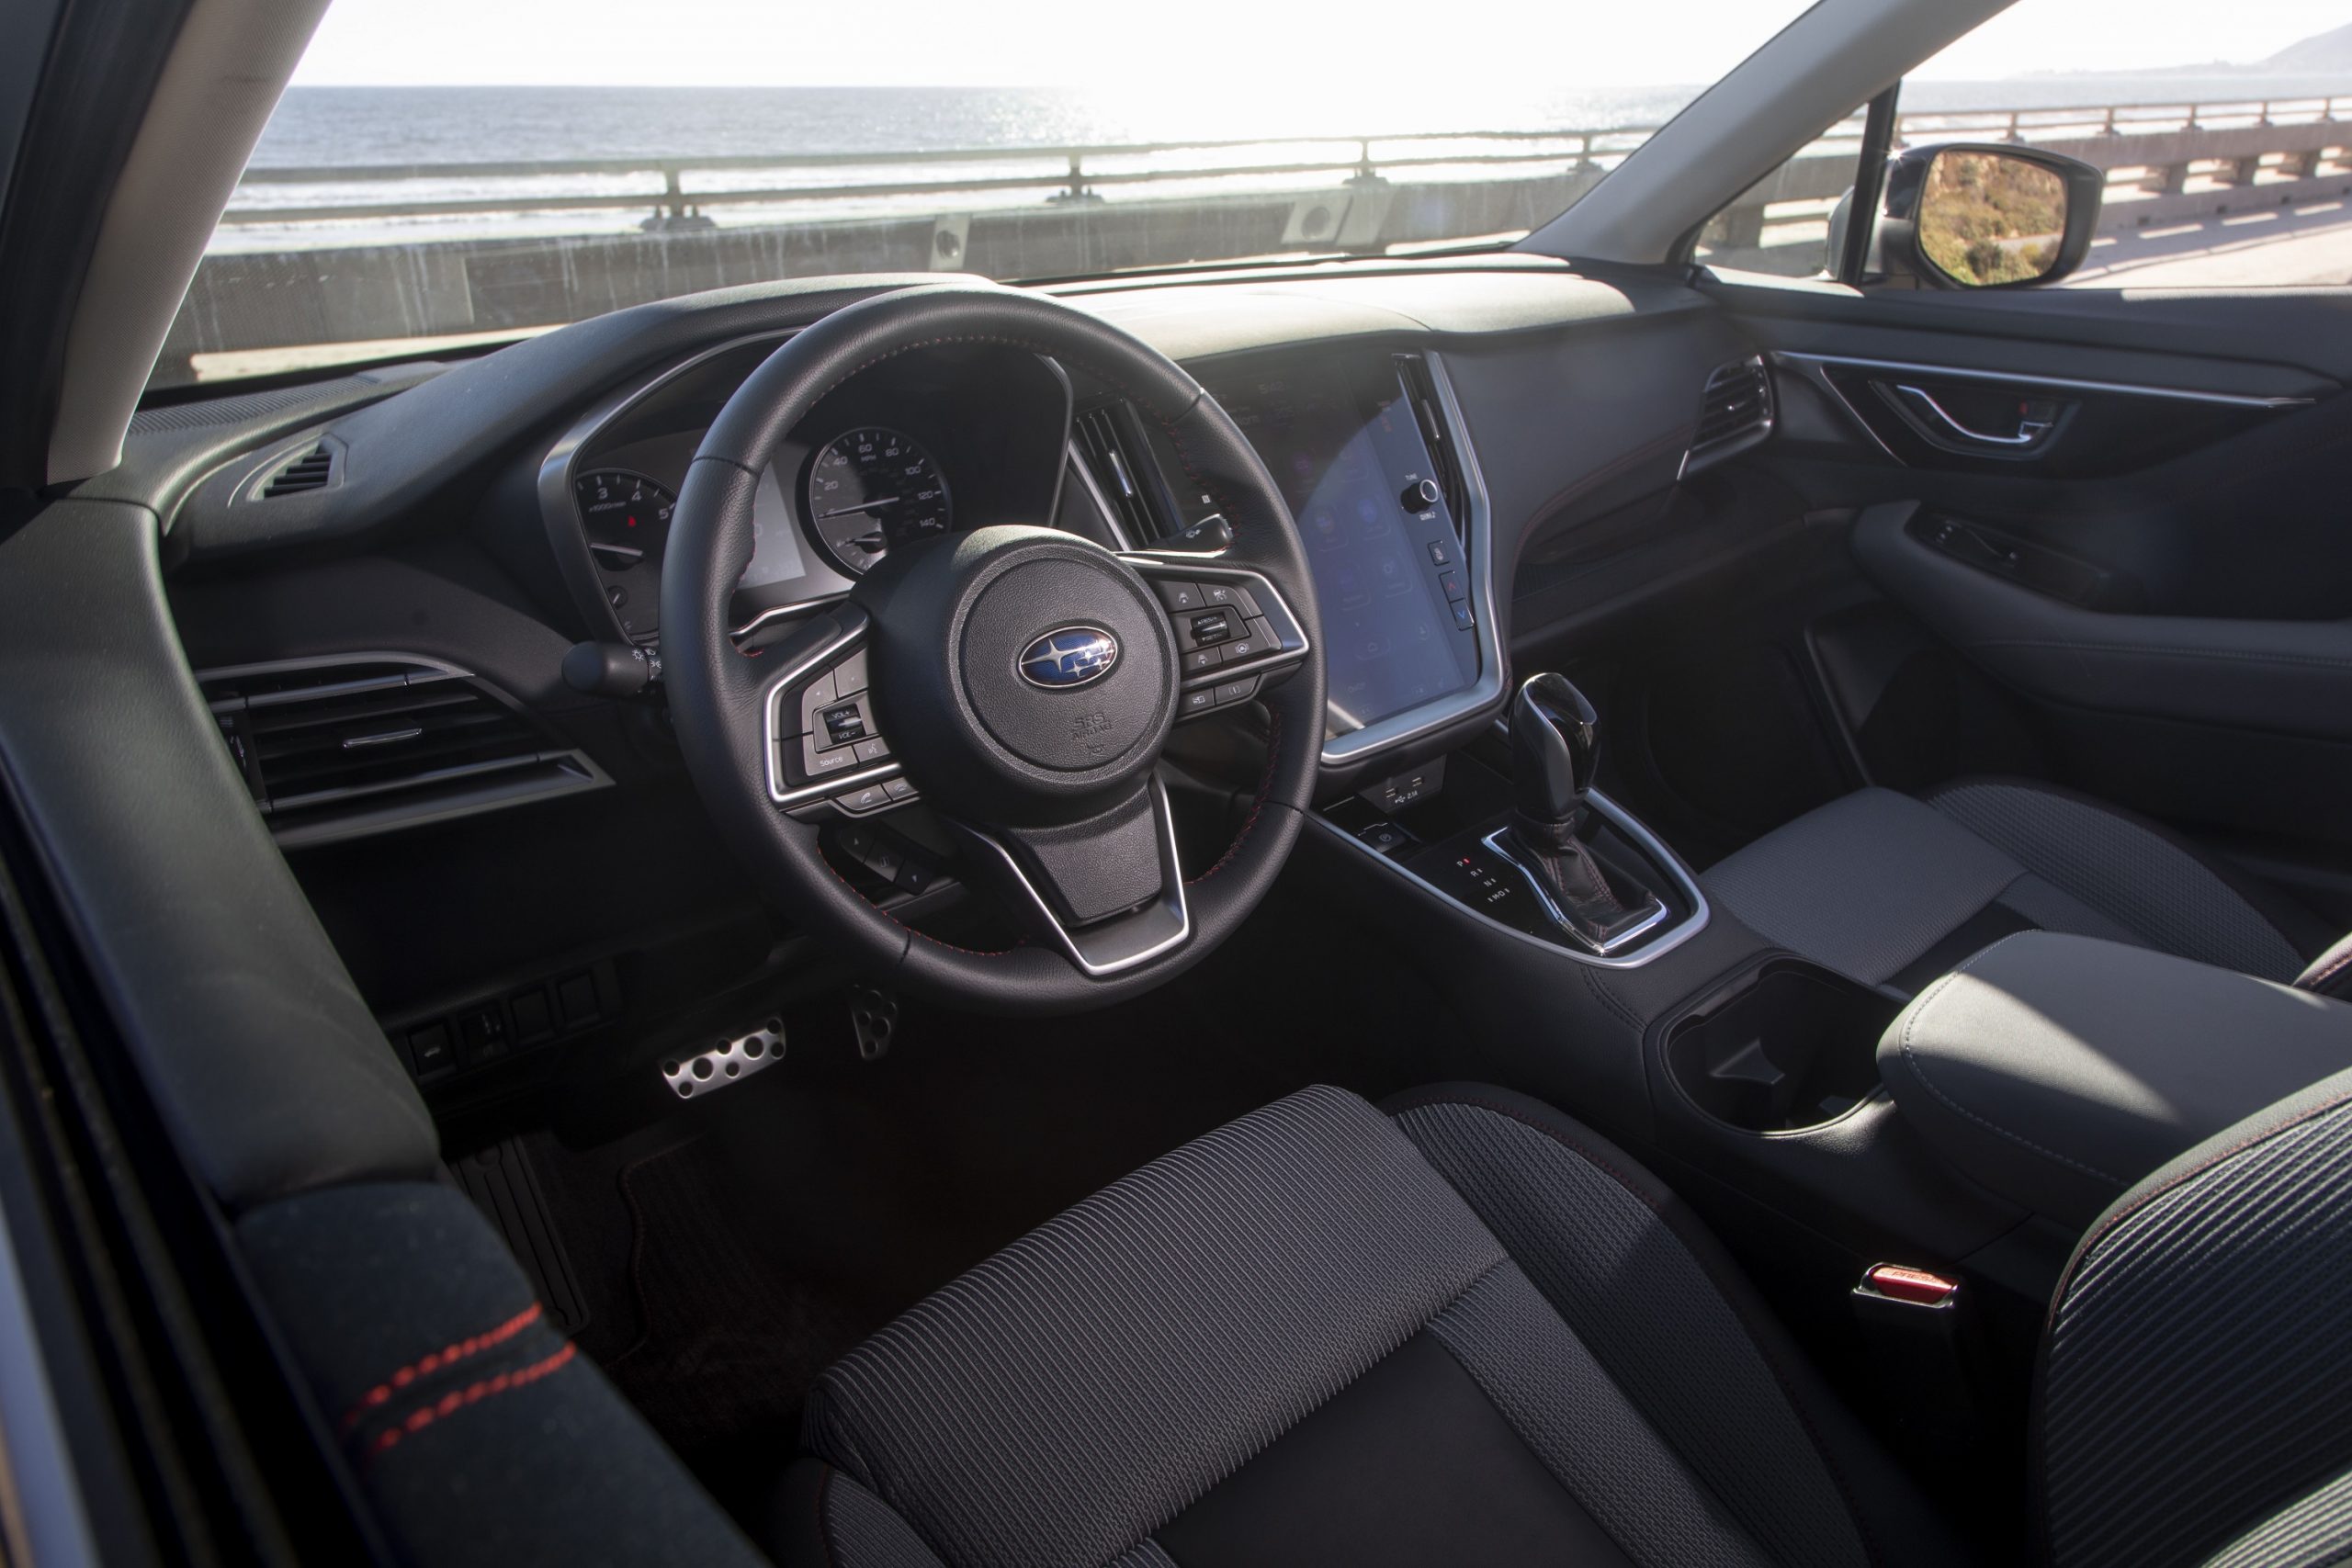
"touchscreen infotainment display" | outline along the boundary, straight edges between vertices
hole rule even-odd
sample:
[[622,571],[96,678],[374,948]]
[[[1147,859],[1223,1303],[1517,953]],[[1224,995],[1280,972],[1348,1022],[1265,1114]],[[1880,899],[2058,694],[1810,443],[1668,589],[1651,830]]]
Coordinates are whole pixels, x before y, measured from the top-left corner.
[[1303,539],[1318,594],[1333,733],[1355,730],[1473,684],[1477,675],[1476,623],[1453,521],[1443,501],[1424,502],[1416,491],[1434,475],[1430,457],[1393,361],[1384,355],[1347,360],[1285,361],[1209,387],[1243,430],[1285,493]]

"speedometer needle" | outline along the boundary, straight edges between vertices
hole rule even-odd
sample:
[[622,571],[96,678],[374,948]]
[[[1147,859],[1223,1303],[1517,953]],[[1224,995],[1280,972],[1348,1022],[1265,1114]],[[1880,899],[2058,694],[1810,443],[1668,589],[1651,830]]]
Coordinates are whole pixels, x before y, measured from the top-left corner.
[[869,499],[860,503],[830,510],[818,514],[820,521],[842,515],[853,514],[899,502],[902,498],[897,497]]

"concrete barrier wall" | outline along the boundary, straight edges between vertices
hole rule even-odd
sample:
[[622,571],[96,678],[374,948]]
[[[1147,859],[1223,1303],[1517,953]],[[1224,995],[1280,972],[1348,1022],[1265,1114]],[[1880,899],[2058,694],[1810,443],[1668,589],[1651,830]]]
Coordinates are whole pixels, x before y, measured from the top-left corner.
[[[553,324],[700,289],[812,274],[940,269],[1027,279],[1331,249],[1360,251],[1532,229],[1599,181],[1600,167],[1578,160],[1542,175],[1419,182],[1358,179],[1316,190],[1209,197],[1077,200],[931,216],[823,220],[678,231],[310,248],[206,256],[166,343],[160,379],[186,380],[194,355],[502,332]],[[2112,172],[2101,232],[2117,233],[2218,214],[2352,194],[2345,151],[2352,127],[2329,122],[2053,136],[2042,143]],[[1769,252],[1774,207],[1834,201],[1852,182],[1851,151],[1792,159],[1744,195],[1709,227],[1709,243],[1726,263]]]

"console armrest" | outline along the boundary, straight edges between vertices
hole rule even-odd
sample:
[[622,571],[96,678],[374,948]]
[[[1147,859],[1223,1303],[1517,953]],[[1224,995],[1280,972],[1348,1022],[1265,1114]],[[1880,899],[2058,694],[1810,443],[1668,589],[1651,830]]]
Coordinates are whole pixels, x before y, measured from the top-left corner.
[[1905,1117],[1952,1163],[1988,1190],[2070,1227],[2085,1226],[2135,1181],[2186,1149],[2274,1100],[2352,1065],[2352,1005],[2145,949],[2072,935],[2030,931],[2001,940],[1925,989],[1888,1027],[1877,1049],[1880,1074]]

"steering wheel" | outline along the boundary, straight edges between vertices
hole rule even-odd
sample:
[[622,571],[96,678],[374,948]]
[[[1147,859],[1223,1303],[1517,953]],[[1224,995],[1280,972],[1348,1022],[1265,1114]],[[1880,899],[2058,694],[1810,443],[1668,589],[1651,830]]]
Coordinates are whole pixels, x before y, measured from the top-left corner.
[[[1061,301],[1000,287],[912,287],[840,309],[786,341],[734,393],[700,445],[674,510],[662,573],[662,653],[672,713],[687,767],[719,831],[775,901],[897,985],[955,1004],[1008,1012],[1074,1011],[1138,993],[1179,975],[1222,942],[1261,899],[1295,843],[1314,787],[1324,725],[1325,681],[1309,570],[1283,497],[1231,418],[1181,367],[1134,337]],[[753,499],[779,444],[826,396],[856,374],[904,352],[952,343],[1007,344],[1087,370],[1162,428],[1193,483],[1228,520],[1231,543],[1214,553],[1120,553],[1048,527],[1000,525],[898,545],[839,602],[777,645],[744,651],[730,632],[729,597],[754,551]],[[960,840],[965,862],[1029,933],[1002,952],[965,950],[917,931],[864,897],[831,863],[817,818],[870,815],[919,796]],[[1253,701],[1268,709],[1266,764],[1245,823],[1219,858],[1188,882],[1180,865],[1168,792],[1156,768],[1173,723],[1238,711]]]

